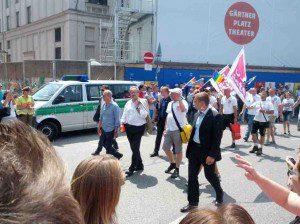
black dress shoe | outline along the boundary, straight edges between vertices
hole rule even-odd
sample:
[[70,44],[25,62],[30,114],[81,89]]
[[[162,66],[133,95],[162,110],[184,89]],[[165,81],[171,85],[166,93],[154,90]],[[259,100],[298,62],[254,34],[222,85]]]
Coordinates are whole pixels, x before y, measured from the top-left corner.
[[215,201],[214,204],[216,207],[219,207],[223,205],[223,201]]
[[179,169],[176,168],[171,176],[171,178],[175,179],[179,177]]
[[198,205],[192,205],[188,204],[188,205],[180,209],[182,210],[179,210],[183,213],[186,213],[198,208]]
[[258,150],[258,146],[254,146],[252,150],[249,151],[249,153],[256,153]]
[[158,152],[156,152],[154,151],[151,155],[150,153],[150,157],[155,157],[159,156]]
[[91,155],[96,156],[100,154],[95,152],[93,153],[91,153]]
[[165,169],[165,173],[169,173],[176,168],[176,164],[175,163],[171,163],[169,167],[168,167],[166,171]]
[[243,140],[244,138],[244,142],[248,142],[248,138],[244,137]]
[[118,152],[115,154],[115,156],[119,161],[123,156],[124,155]]
[[133,175],[135,173],[133,171],[129,170],[125,172],[127,178],[128,177],[129,177]]
[[262,154],[262,148],[258,148],[257,152],[256,153],[257,156],[261,156]]

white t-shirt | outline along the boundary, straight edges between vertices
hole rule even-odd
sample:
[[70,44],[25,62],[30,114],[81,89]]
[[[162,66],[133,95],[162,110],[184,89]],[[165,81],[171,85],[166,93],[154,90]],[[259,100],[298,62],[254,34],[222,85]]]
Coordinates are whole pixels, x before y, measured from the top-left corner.
[[273,104],[269,101],[265,100],[266,101],[260,101],[256,102],[250,106],[252,106],[255,107],[257,111],[255,116],[254,119],[256,121],[261,122],[265,122],[269,121],[269,117],[268,114],[259,112],[260,109],[266,110],[267,111],[274,110]]
[[10,116],[4,117],[3,117],[1,122],[4,123],[8,123],[8,122],[17,120],[16,114],[15,111],[15,106],[13,105],[11,104],[13,103],[9,103],[9,107],[11,108],[11,112]]
[[179,101],[173,103],[173,101],[169,103],[166,112],[168,113],[167,118],[167,123],[166,130],[169,131],[174,131],[179,130],[177,126],[174,118],[172,113],[171,106],[173,106],[173,109],[176,117],[181,127],[182,127],[187,124],[187,121],[186,114],[188,110],[188,103],[184,100],[182,100],[183,103],[186,110],[184,111],[186,112],[181,112],[179,105]]
[[269,96],[266,100],[272,103],[274,108],[274,116],[278,117],[279,113],[278,109],[281,104],[281,101],[279,97],[275,95],[274,97]]
[[291,99],[283,99],[282,104],[286,104],[287,105],[283,106],[283,111],[293,111],[293,109],[294,99],[290,98]]
[[211,95],[210,98],[210,106],[214,107],[214,104],[218,102],[217,101],[216,97],[215,97]]
[[226,96],[223,96],[221,102],[221,103],[223,106],[223,114],[233,114],[234,112],[233,106],[237,107],[237,101],[236,97],[232,96],[231,95],[228,99]]
[[[253,95],[248,93],[246,99],[247,105],[251,105],[255,103],[256,102],[261,101],[261,97],[257,94],[253,96]],[[248,114],[251,115],[256,115],[257,109],[248,109]]]

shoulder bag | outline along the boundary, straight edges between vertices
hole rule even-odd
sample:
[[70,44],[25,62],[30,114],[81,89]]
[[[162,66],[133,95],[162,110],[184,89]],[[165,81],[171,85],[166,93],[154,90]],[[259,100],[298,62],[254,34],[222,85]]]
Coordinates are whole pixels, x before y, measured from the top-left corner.
[[180,132],[180,136],[183,144],[187,144],[189,141],[191,135],[192,127],[191,125],[186,125],[182,127],[180,125],[173,109],[173,104],[175,103],[172,103],[171,108],[172,114],[176,124]]
[[[266,123],[266,127],[264,128],[269,128],[270,127],[270,123],[266,118],[265,114],[263,113],[262,112],[264,119],[265,117]],[[262,104],[260,104],[261,106],[262,109]]]

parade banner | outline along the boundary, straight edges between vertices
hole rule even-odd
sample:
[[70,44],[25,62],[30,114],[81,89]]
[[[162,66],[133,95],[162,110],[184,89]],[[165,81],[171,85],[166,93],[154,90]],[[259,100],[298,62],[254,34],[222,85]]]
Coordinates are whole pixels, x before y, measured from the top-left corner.
[[220,82],[215,81],[212,77],[212,79],[210,79],[211,84],[216,90],[218,92],[223,95],[224,95],[224,89],[229,87],[229,89],[230,87],[232,92],[233,90],[230,86],[226,80],[228,76],[230,69],[228,65],[226,66],[219,72],[218,72],[221,77],[222,75],[222,81]]
[[244,48],[243,48],[235,60],[229,72],[228,76],[226,80],[231,87],[233,88],[236,93],[246,105],[246,93],[245,82],[247,79],[246,73]]

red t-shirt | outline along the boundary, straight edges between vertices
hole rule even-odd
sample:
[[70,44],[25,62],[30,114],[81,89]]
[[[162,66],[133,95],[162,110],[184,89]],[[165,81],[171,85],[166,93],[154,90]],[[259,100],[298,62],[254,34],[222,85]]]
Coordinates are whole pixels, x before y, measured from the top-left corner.
[[144,98],[144,94],[143,91],[139,91],[139,98]]

